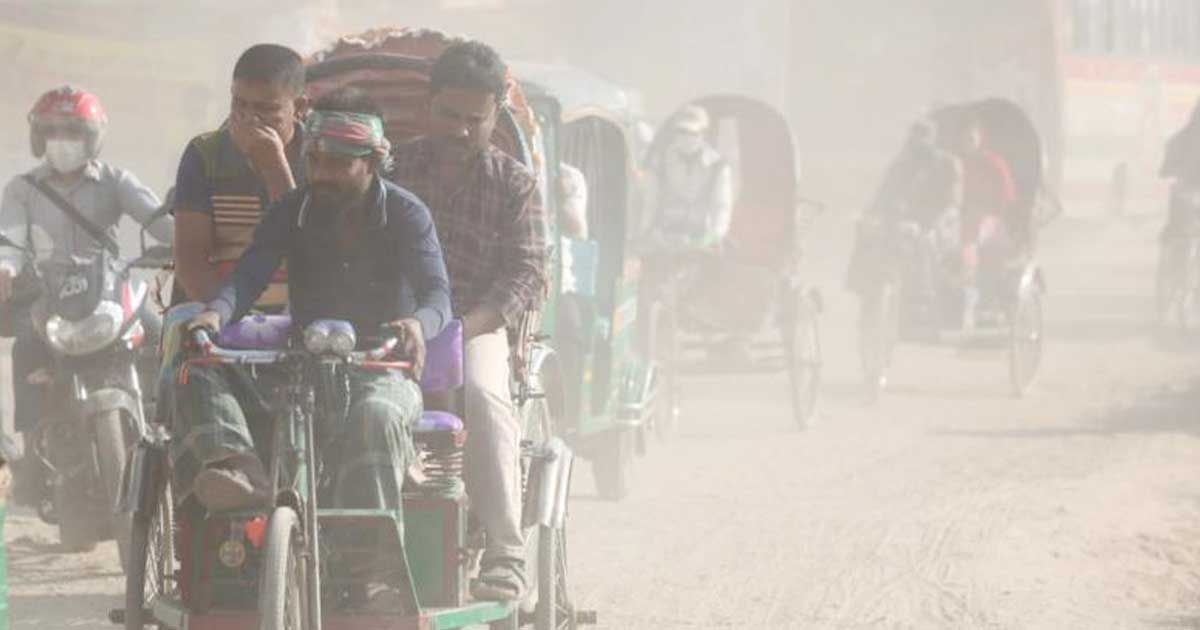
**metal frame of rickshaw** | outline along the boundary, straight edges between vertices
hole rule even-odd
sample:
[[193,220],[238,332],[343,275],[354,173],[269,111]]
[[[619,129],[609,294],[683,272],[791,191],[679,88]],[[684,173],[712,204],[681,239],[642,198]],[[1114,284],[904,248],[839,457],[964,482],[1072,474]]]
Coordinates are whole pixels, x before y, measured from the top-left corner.
[[[1034,125],[1017,103],[1001,98],[992,98],[943,107],[928,116],[938,128],[938,142],[945,150],[954,151],[968,119],[979,119],[985,127],[991,147],[1009,161],[1018,190],[1018,211],[1028,213],[1031,229],[1035,230],[1055,219],[1063,209],[1046,185],[1041,140]],[[1020,267],[1004,269],[1001,274],[1006,287],[1000,295],[988,294],[981,296],[982,313],[992,326],[980,326],[964,341],[973,345],[1006,345],[1011,394],[1022,397],[1034,382],[1041,360],[1043,337],[1042,304],[1046,284],[1043,271],[1034,258],[1020,262]],[[860,351],[868,397],[875,400],[885,388],[895,346],[905,337],[903,325],[915,304],[902,288],[909,281],[897,273],[890,273],[874,286],[864,301],[859,323]],[[934,304],[920,304],[924,308],[933,310],[935,321],[940,323],[941,308],[954,297],[939,293]],[[934,325],[940,341],[941,333],[961,331],[961,327],[953,324]],[[893,270],[903,268],[904,264],[886,265]],[[884,235],[881,241],[893,241]]]
[[[554,358],[541,333],[539,313],[528,313],[512,333],[521,350],[516,351],[525,364],[514,372],[513,397],[527,430],[537,424],[542,432],[539,445],[523,439],[523,526],[535,534],[528,543],[535,589],[524,601],[509,603],[463,601],[460,605],[424,606],[418,599],[422,576],[446,581],[456,566],[470,562],[464,511],[454,530],[442,529],[441,542],[447,553],[423,569],[405,548],[405,567],[418,611],[412,614],[387,616],[321,615],[326,629],[422,628],[447,629],[486,624],[496,630],[513,630],[530,622],[540,630],[594,623],[595,613],[575,610],[566,591],[565,528],[573,452],[554,434],[552,380],[543,377],[542,371]],[[164,518],[173,523],[165,449],[168,438],[165,427],[156,427],[139,446],[128,471],[125,507],[141,519]],[[219,614],[195,616],[172,597],[160,597],[153,605],[151,618],[167,628],[241,628],[254,623],[255,611],[244,611],[223,617]],[[357,66],[382,69],[397,68],[428,72],[430,58],[366,52],[326,59],[309,68],[309,81]],[[500,118],[500,130],[516,145],[508,148],[527,164],[532,162],[524,132],[507,107]],[[450,39],[431,31],[405,31],[423,45],[446,46]],[[409,541],[414,527],[406,488],[405,533]],[[321,516],[354,518],[356,510],[320,510]],[[464,599],[465,584],[459,584],[457,597]],[[552,457],[529,456],[534,452],[550,453]],[[220,552],[199,546],[198,553]],[[173,538],[174,526],[163,532]],[[168,557],[167,566],[174,567],[174,560]],[[545,604],[547,593],[552,605]]]
[[[563,160],[582,170],[589,181],[588,223],[595,264],[589,274],[590,295],[565,296],[561,290],[563,272],[561,255],[553,256],[555,286],[549,303],[546,332],[558,351],[554,368],[563,374],[560,393],[564,409],[562,434],[579,453],[592,462],[599,496],[618,501],[631,491],[634,456],[645,452],[645,431],[655,420],[656,371],[639,343],[637,261],[630,242],[638,211],[636,159],[632,146],[633,116],[623,89],[581,70],[565,66],[519,64],[513,67],[538,118],[543,146],[545,181],[550,182],[546,201],[556,252],[561,246],[557,218],[560,210],[554,188]],[[563,311],[573,299],[590,315],[581,332],[585,340],[582,348],[567,348]],[[569,352],[579,353],[572,362]],[[570,364],[573,374],[564,374]]]
[[[756,324],[745,337],[750,347],[753,365],[733,368],[758,372],[783,370],[788,373],[791,413],[800,430],[805,428],[815,413],[819,395],[822,361],[819,317],[824,305],[819,291],[804,280],[801,268],[802,240],[812,220],[825,209],[822,203],[799,196],[795,148],[790,128],[783,114],[765,102],[737,94],[713,94],[689,102],[708,111],[712,122],[707,138],[715,147],[724,122],[734,122],[741,167],[752,161],[759,168],[772,167],[771,176],[758,175],[757,186],[747,186],[745,173],[734,171],[742,185],[735,200],[733,222],[729,235],[735,251],[712,254],[712,267],[730,267],[729,262],[769,278],[775,289],[775,296],[753,296],[767,303]],[[652,339],[659,364],[677,373],[663,376],[668,383],[691,372],[719,372],[727,369],[725,365],[697,357],[731,334],[730,328],[714,322],[690,322],[683,312],[679,287],[672,287],[667,299],[653,312]],[[757,215],[749,215],[750,208],[779,212],[766,233],[784,238],[773,243],[736,243],[742,226],[753,236]],[[648,151],[648,159],[664,150],[669,131],[660,131]],[[772,152],[765,161],[753,152],[765,142],[771,142]]]

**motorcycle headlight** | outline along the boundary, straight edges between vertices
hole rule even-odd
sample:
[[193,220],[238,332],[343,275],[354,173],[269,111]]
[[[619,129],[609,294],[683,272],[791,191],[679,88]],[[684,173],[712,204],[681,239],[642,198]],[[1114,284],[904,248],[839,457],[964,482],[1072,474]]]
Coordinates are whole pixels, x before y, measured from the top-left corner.
[[304,332],[304,343],[308,352],[315,354],[330,354],[340,356],[348,356],[354,349],[356,345],[356,336],[352,326],[348,322],[332,320],[318,320],[309,325]]
[[73,356],[91,354],[103,348],[116,340],[124,319],[124,312],[121,306],[111,301],[102,301],[91,315],[81,320],[72,322],[55,315],[50,317],[45,323],[45,333],[48,344],[59,353]]

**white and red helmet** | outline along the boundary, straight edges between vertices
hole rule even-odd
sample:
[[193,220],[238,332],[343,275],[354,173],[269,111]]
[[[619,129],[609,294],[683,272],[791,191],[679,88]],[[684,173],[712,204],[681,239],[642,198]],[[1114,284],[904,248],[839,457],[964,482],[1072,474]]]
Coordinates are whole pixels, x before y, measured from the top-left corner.
[[45,154],[46,138],[50,131],[57,129],[70,129],[83,134],[89,157],[94,158],[98,156],[108,120],[104,108],[96,95],[70,86],[64,86],[41,95],[29,113],[31,151],[35,157],[40,158]]

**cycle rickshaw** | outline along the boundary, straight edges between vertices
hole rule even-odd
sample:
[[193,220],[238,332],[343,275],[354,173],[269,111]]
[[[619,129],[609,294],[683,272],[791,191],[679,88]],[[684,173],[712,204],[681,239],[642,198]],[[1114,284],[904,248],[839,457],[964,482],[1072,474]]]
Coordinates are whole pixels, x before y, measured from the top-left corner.
[[[314,426],[326,411],[313,400],[320,379],[341,370],[394,368],[403,365],[391,356],[387,339],[368,351],[336,351],[336,323],[324,349],[314,347],[312,330],[294,331],[287,316],[254,316],[224,329],[219,339],[198,338],[196,362],[272,365],[288,374],[273,403],[272,477],[283,482],[270,510],[207,514],[192,501],[176,506],[170,486],[166,427],[154,426],[131,456],[122,506],[133,514],[134,523],[123,621],[128,629],[150,625],[175,629],[323,628],[335,630],[454,628],[481,625],[507,630],[530,624],[539,630],[570,628],[594,621],[594,614],[576,610],[569,598],[565,534],[573,452],[554,432],[556,401],[539,371],[552,354],[541,338],[538,314],[529,312],[514,335],[520,347],[513,391],[522,421],[522,522],[526,530],[530,589],[524,600],[512,603],[472,601],[467,594],[468,578],[482,546],[468,529],[467,501],[462,482],[463,451],[469,422],[445,411],[426,411],[413,432],[427,478],[404,486],[403,519],[387,510],[317,509],[316,493],[322,474],[313,448]],[[452,40],[434,31],[381,30],[343,39],[308,65],[309,93],[316,96],[350,84],[366,89],[384,107],[388,137],[396,143],[420,132],[418,109],[433,60]],[[430,344],[422,386],[427,392],[453,391],[462,385],[462,327],[456,323]],[[511,104],[503,113],[493,143],[533,166],[522,124],[534,120],[517,86]],[[378,612],[360,608],[352,596],[361,585],[363,566],[400,592],[399,610]]]
[[[1024,395],[1033,382],[1041,363],[1043,340],[1043,299],[1046,288],[1043,271],[1029,253],[981,263],[978,284],[979,294],[974,326],[964,326],[965,293],[959,251],[934,253],[934,229],[907,222],[878,221],[870,224],[870,247],[879,255],[872,267],[879,272],[864,290],[859,321],[860,357],[868,395],[873,399],[886,387],[895,349],[900,341],[941,341],[948,336],[956,336],[967,345],[1005,347],[1011,391],[1017,397]],[[990,147],[1009,164],[1017,193],[1012,216],[1027,217],[1031,231],[1053,219],[1061,209],[1044,182],[1042,144],[1035,127],[1024,111],[1012,101],[997,98],[943,107],[931,114],[939,145],[953,153],[970,124],[981,126]]]
[[[822,302],[819,291],[804,280],[801,270],[801,241],[810,222],[824,207],[798,195],[797,158],[789,125],[781,112],[763,102],[737,94],[720,94],[697,99],[690,104],[704,109],[711,121],[706,138],[732,168],[734,184],[734,205],[729,232],[717,252],[691,252],[664,290],[647,298],[648,320],[644,326],[654,357],[663,370],[664,406],[677,406],[680,376],[689,372],[740,371],[784,371],[788,374],[790,415],[802,430],[815,413],[819,392],[822,360],[819,324]],[[748,365],[728,365],[719,349],[731,339],[748,347]],[[669,125],[652,142],[647,161],[653,164],[666,149],[672,134]],[[669,260],[678,260],[673,252],[651,252]]]

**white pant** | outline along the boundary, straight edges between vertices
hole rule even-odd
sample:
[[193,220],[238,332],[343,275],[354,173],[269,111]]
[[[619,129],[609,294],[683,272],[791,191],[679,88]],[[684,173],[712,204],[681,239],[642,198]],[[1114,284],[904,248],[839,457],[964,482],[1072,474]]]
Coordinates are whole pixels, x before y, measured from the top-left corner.
[[465,385],[464,390],[467,432],[465,483],[474,513],[484,526],[488,540],[484,560],[524,557],[524,539],[520,524],[521,505],[520,488],[520,449],[521,427],[513,406],[510,388],[509,344],[506,331],[501,329],[469,339],[464,348]]

